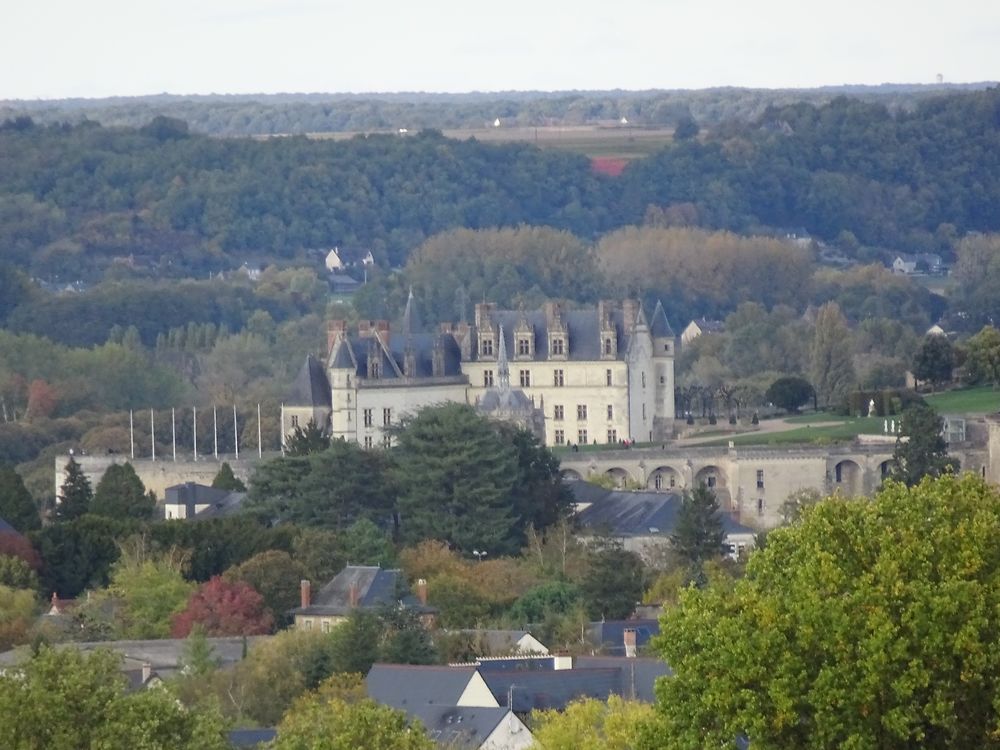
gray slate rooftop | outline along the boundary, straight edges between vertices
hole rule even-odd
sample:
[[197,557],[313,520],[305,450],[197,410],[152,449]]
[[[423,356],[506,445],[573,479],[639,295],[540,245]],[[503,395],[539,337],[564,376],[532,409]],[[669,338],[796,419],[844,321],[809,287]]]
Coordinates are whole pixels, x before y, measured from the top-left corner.
[[310,353],[299,371],[293,384],[291,391],[286,398],[286,404],[293,406],[330,407],[332,398],[330,385],[321,362]]
[[[412,595],[403,591],[403,579],[401,571],[383,569],[378,566],[347,566],[317,592],[313,594],[311,605],[305,608],[300,607],[291,611],[296,614],[322,616],[346,616],[354,609],[373,609],[400,606],[419,612],[434,613],[437,609],[422,604]],[[353,588],[357,602],[352,606],[351,597]]]
[[428,706],[454,707],[477,672],[476,666],[459,667],[386,664],[374,664],[366,677],[366,685],[369,696],[379,703],[410,712],[416,712]]
[[510,715],[510,710],[506,708],[442,706],[427,705],[416,708],[408,709],[407,713],[422,722],[432,740],[451,750],[477,750],[496,729],[504,719]]

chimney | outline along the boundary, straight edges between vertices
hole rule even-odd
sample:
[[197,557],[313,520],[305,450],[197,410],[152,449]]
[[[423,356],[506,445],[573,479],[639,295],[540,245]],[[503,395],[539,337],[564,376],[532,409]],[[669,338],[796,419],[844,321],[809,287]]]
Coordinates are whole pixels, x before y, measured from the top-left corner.
[[623,327],[626,332],[630,332],[635,323],[638,315],[639,305],[639,300],[630,298],[623,300],[622,304],[623,312]]
[[637,631],[633,628],[626,628],[623,633],[623,639],[625,652],[625,656],[631,658],[636,657],[637,649]]
[[359,336],[365,337],[369,337],[371,335],[372,321],[362,320],[358,324]]
[[377,320],[375,323],[375,329],[378,334],[380,339],[385,347],[388,348],[390,343],[390,325],[388,320]]
[[422,578],[416,581],[416,594],[418,599],[422,605],[426,605],[428,592],[427,589],[427,580]]
[[481,328],[487,323],[495,307],[494,303],[488,303],[484,302],[475,304],[475,325],[477,329]]
[[142,684],[144,685],[149,682],[152,675],[152,667],[151,663],[147,661],[142,664]]
[[300,604],[301,608],[308,608],[311,604],[311,585],[310,581],[306,579],[302,579],[300,582]]
[[547,327],[551,328],[557,320],[561,320],[562,312],[561,306],[559,302],[552,301],[548,301],[543,305]]
[[353,608],[357,607],[360,599],[358,585],[355,583],[351,583],[348,589],[349,606]]

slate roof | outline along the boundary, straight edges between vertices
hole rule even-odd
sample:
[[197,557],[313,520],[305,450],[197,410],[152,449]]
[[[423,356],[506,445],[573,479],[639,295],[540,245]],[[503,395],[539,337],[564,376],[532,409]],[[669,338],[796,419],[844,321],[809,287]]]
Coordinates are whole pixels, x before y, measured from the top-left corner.
[[637,657],[631,658],[620,656],[580,656],[574,658],[574,667],[585,668],[614,668],[620,671],[623,697],[648,703],[655,702],[654,685],[659,677],[671,675],[672,671],[662,659]]
[[[631,491],[605,490],[587,482],[576,481],[566,483],[578,504],[590,503],[575,516],[581,527],[605,532],[617,537],[660,535],[669,535],[675,527],[682,500],[680,494],[648,491]],[[720,517],[725,534],[755,534],[754,530],[737,522],[728,514],[722,513]]]
[[19,532],[12,526],[2,518],[0,518],[0,533],[11,533],[16,534],[20,536],[20,532]]
[[310,354],[306,358],[293,384],[291,392],[286,396],[285,404],[293,406],[330,407],[332,402],[331,388],[323,367],[322,363]]
[[[184,505],[186,509],[186,518],[190,520],[195,519],[199,520],[230,515],[240,511],[246,496],[245,492],[223,490],[192,482],[185,483],[165,488],[165,505]],[[196,513],[195,508],[200,505],[206,505],[210,506]]]
[[662,304],[658,301],[654,310],[650,327],[651,336],[658,338],[674,338],[675,334],[668,321]]
[[276,729],[272,728],[263,728],[259,729],[242,729],[230,730],[227,735],[230,745],[237,748],[246,747],[252,748],[263,745],[272,741],[276,738],[277,734]]
[[723,321],[703,318],[699,318],[691,321],[704,333],[714,333],[724,331],[725,325]]
[[[452,334],[432,333],[403,334],[398,332],[389,337],[388,353],[384,347],[379,346],[378,359],[380,367],[379,377],[384,381],[401,378],[405,371],[405,355],[407,346],[411,347],[415,357],[415,377],[433,377],[433,354],[436,343],[443,349],[443,376],[450,377],[462,376],[460,349]],[[351,335],[343,340],[346,345],[338,348],[330,365],[334,369],[350,369],[360,377],[371,377],[368,371],[369,359],[369,347],[379,345],[374,336]]]
[[518,643],[524,636],[530,635],[529,631],[523,630],[488,629],[468,629],[453,631],[460,634],[470,636],[475,640],[477,644],[481,644],[491,655],[504,655],[513,653],[519,648]]
[[535,656],[484,657],[477,658],[476,663],[481,674],[485,671],[519,671],[546,670],[551,671],[555,669],[555,657],[547,655]]
[[[567,351],[567,360],[590,361],[601,359],[601,326],[598,315],[598,311],[596,307],[590,309],[561,311],[561,318],[567,329]],[[500,324],[508,352],[516,352],[516,329],[523,319],[531,327],[534,337],[534,361],[548,359],[548,331],[545,311],[493,310],[489,316],[494,326]],[[616,332],[617,344],[617,359],[624,360],[630,340],[630,331],[625,329],[623,312],[619,309],[611,311],[610,320]],[[517,361],[523,361],[523,357],[515,356],[511,359],[512,367],[517,367]]]
[[[437,609],[422,604],[410,594],[401,594],[403,580],[401,570],[384,570],[378,566],[348,566],[313,595],[311,606],[304,608],[300,607],[291,611],[295,614],[321,616],[346,616],[354,609],[373,609],[388,606],[401,606],[419,612],[434,613]],[[351,603],[352,586],[357,593],[357,602],[354,607]]]
[[590,623],[587,630],[587,639],[594,648],[598,648],[608,655],[625,655],[624,634],[626,629],[634,629],[636,633],[636,646],[641,647],[648,643],[652,637],[660,633],[659,619],[634,619],[630,620],[609,620]]
[[542,709],[564,709],[569,702],[578,698],[589,697],[606,700],[609,695],[622,695],[621,671],[616,668],[590,668],[584,669],[518,671],[485,671],[481,673],[489,688],[501,706],[508,706],[508,698],[512,697],[512,708],[517,714]]
[[455,750],[478,750],[487,739],[511,713],[508,708],[442,706],[427,705],[409,709],[408,713],[422,723],[431,739],[443,746]]
[[477,672],[476,666],[460,667],[387,664],[379,663],[372,666],[366,678],[366,686],[369,697],[382,704],[410,712],[416,712],[427,706],[454,707]]

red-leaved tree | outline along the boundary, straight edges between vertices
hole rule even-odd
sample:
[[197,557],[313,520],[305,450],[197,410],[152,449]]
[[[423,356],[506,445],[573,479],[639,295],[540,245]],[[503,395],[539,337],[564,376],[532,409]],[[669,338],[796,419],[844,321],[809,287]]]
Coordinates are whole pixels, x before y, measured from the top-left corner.
[[231,636],[268,634],[273,626],[273,617],[264,604],[263,597],[249,585],[242,581],[226,582],[218,575],[202,585],[190,598],[185,609],[174,616],[172,624],[172,637],[179,638],[187,637],[195,625],[199,625],[206,636]]
[[38,553],[27,538],[19,534],[8,531],[2,531],[0,534],[0,556],[7,556],[16,557],[22,559],[33,569],[37,572],[41,566],[41,560]]
[[48,417],[52,415],[59,401],[59,395],[57,390],[46,381],[35,379],[28,385],[27,416],[31,418]]

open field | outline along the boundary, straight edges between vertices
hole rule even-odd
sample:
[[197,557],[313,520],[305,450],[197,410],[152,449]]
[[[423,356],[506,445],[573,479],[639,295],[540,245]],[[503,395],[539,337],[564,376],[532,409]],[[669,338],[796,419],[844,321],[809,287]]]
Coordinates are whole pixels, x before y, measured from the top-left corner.
[[842,418],[837,424],[830,424],[833,419],[828,415],[820,413],[809,415],[814,426],[809,423],[809,418],[804,420],[800,417],[794,418],[797,423],[803,422],[803,426],[787,430],[750,433],[710,442],[702,445],[727,445],[731,440],[736,446],[757,445],[768,445],[841,442],[852,440],[860,434],[883,434],[883,418]]
[[958,414],[981,415],[1000,411],[1000,390],[996,390],[991,385],[955,390],[925,396],[927,403],[934,407],[940,414]]
[[[588,156],[632,159],[645,157],[671,143],[673,130],[669,128],[647,129],[616,125],[614,126],[510,127],[444,130],[443,134],[447,137],[462,140],[472,138],[489,143],[529,142],[544,148],[555,148],[584,154]],[[311,133],[310,138],[341,140],[349,139],[360,133]]]

